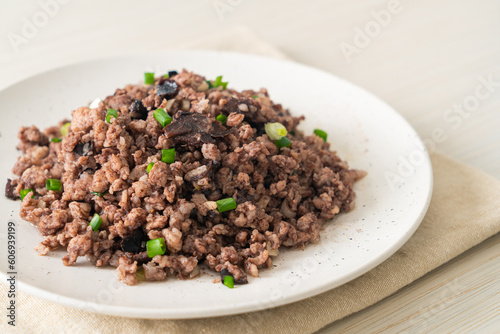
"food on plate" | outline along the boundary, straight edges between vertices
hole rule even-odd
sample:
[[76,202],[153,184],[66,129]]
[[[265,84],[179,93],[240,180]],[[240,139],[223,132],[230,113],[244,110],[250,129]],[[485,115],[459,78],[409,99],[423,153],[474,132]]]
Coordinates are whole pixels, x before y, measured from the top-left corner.
[[220,75],[214,81],[185,70],[155,77],[154,73],[145,73],[144,83],[118,88],[114,94],[73,111],[72,116],[43,131],[34,126],[20,128],[19,134],[21,155],[12,170],[18,178],[7,181],[5,193],[8,198],[21,200],[20,217],[37,227],[45,239],[35,248],[42,256],[59,247],[66,248],[67,254],[62,260],[65,266],[74,265],[79,257],[86,256],[94,266],[114,266],[119,280],[130,285],[146,280],[165,280],[169,276],[188,278],[199,275],[199,264],[204,264],[221,274],[221,282],[231,288],[236,284],[247,283],[247,275],[258,276],[260,269],[272,267],[272,258],[279,255],[279,247],[303,248],[309,243],[319,242],[322,225],[339,213],[353,210],[354,203],[353,183],[364,176],[365,172],[352,169],[331,150],[326,131],[319,129],[308,135],[296,128],[303,117],[294,117],[285,109],[271,100],[266,89],[238,91],[231,89]]

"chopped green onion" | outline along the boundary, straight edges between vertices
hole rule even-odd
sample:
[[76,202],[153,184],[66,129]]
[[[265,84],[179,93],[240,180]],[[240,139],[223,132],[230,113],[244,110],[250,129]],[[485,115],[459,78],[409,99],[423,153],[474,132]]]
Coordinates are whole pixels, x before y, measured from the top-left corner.
[[57,179],[52,179],[48,178],[46,182],[46,186],[47,190],[60,191],[61,189],[61,181]]
[[214,87],[218,87],[222,85],[222,76],[218,76],[214,81]]
[[117,119],[118,117],[118,115],[117,110],[113,109],[109,109],[107,110],[106,121],[107,123],[111,123],[111,116]]
[[255,99],[259,97],[258,95],[255,95],[251,98]]
[[166,244],[164,239],[160,237],[160,238],[155,239],[147,241],[146,245],[147,253],[148,257],[152,258],[157,255],[161,255],[165,254],[166,250]]
[[154,162],[150,162],[152,163],[149,163],[146,169],[146,172],[149,173],[153,167],[154,166]]
[[230,198],[227,198],[216,201],[217,208],[219,212],[220,213],[231,210],[236,209],[237,205],[236,201],[232,197],[228,197]]
[[168,74],[164,74],[163,78],[168,79],[169,78],[169,74],[167,73]]
[[221,87],[225,90],[228,84],[228,82],[222,82],[222,76],[218,76],[214,81],[213,86],[214,88]]
[[104,193],[102,193],[91,191],[90,192],[95,195],[100,197],[104,196],[107,192],[106,190]]
[[156,120],[164,127],[167,125],[171,123],[172,119],[165,111],[164,109],[160,108],[158,108],[158,109],[154,111],[153,115]]
[[279,140],[283,137],[287,135],[287,131],[285,127],[280,123],[275,122],[277,123],[266,123],[265,126],[265,130],[270,139],[274,141]]
[[223,124],[225,124],[227,120],[227,117],[225,115],[221,114],[219,114],[216,118],[216,120],[222,123]]
[[154,73],[150,72],[146,72],[145,74],[144,72],[144,83],[148,85],[156,83],[155,82],[155,80]]
[[325,143],[327,140],[327,133],[324,131],[319,129],[315,129],[314,132],[318,137],[322,138]]
[[175,160],[175,155],[176,153],[175,148],[170,148],[172,149],[162,149],[161,152],[162,158],[161,156],[161,161],[162,161],[169,164],[173,163]]
[[72,123],[68,122],[64,124],[63,124],[60,129],[61,134],[62,136],[66,136],[68,134],[69,130],[69,128],[71,124]]
[[96,232],[98,231],[100,227],[103,222],[100,216],[96,213],[91,220],[89,224],[94,231]]
[[55,137],[51,139],[51,142],[57,143],[62,141],[62,139],[60,138]]
[[234,280],[233,276],[229,275],[226,275],[224,278],[223,282],[226,287],[233,289],[234,287]]
[[142,266],[138,266],[135,275],[137,280],[141,282],[146,280],[144,268]]
[[206,80],[207,84],[208,82],[209,88],[208,89],[214,88],[213,87],[213,86],[211,82],[212,81]]
[[[22,201],[28,193],[32,192],[34,193],[34,191],[32,189],[28,188],[26,189],[24,189],[20,191],[20,197]],[[35,196],[33,195],[30,197],[32,198]]]
[[280,140],[276,140],[275,143],[275,145],[279,148],[285,147],[289,147],[291,146],[291,142],[287,137],[283,136]]

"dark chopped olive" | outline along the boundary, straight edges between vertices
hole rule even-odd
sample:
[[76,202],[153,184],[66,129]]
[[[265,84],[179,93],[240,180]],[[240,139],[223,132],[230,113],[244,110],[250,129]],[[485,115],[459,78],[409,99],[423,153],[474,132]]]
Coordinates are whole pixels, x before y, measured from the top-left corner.
[[93,146],[93,142],[91,141],[87,141],[89,142],[81,143],[77,144],[74,149],[73,152],[81,156],[87,156],[91,154],[92,152]]
[[220,167],[221,167],[221,163],[217,161],[210,161],[211,163],[211,169],[210,167],[207,173],[207,176],[212,179],[214,179],[215,175],[215,174]]
[[[269,121],[259,112],[260,107],[258,103],[253,99],[239,98],[241,99],[234,98],[230,98],[228,102],[221,108],[222,114],[228,115],[234,112],[241,113],[245,115],[245,120],[251,123],[265,123]],[[242,103],[248,106],[244,111],[239,108]],[[251,110],[250,106],[256,107],[255,111]]]
[[220,273],[221,277],[221,283],[224,284],[224,280],[225,276],[232,276],[226,268],[222,268],[224,269],[221,269]]
[[190,213],[190,214],[189,218],[192,219],[197,219],[199,214],[199,212],[197,208],[195,207]]
[[224,286],[224,279],[226,276],[230,276],[233,277],[235,285],[236,284],[247,284],[248,282],[246,277],[242,277],[240,280],[236,280],[232,274],[225,268],[222,268],[220,272],[221,278],[221,282]]
[[249,201],[254,201],[255,198],[254,195],[248,193],[248,191],[244,189],[240,189],[242,190],[238,190],[238,191],[235,198],[236,202],[239,204]]
[[168,74],[169,78],[171,78],[179,73],[176,71],[169,71]]
[[147,235],[141,227],[135,230],[133,235],[124,238],[121,243],[121,247],[124,252],[137,253],[141,252],[146,250],[146,243],[149,239]]
[[269,174],[265,176],[264,181],[264,186],[267,188],[265,189],[269,189],[270,186],[273,182],[273,177]]
[[7,179],[7,182],[5,188],[5,195],[8,199],[15,200],[20,197],[18,195],[15,191],[16,187],[14,183],[16,183],[16,181],[12,181],[11,179]]
[[169,80],[166,80],[161,83],[157,85],[157,95],[161,96],[166,99],[170,99],[174,97],[177,94],[178,88],[177,82]]
[[206,216],[208,220],[212,220],[216,218],[218,215],[215,211],[209,210],[211,211],[208,211]]
[[176,113],[173,122],[165,127],[165,133],[167,138],[172,138],[176,143],[189,144],[196,146],[201,146],[205,143],[215,143],[215,138],[220,138],[226,136],[230,132],[219,122],[211,123],[207,115],[196,113],[181,111]]
[[141,100],[137,99],[131,104],[130,109],[130,117],[133,119],[137,119],[146,120],[148,115],[148,111],[146,107],[143,104]]
[[129,257],[132,261],[137,261],[139,265],[140,264],[149,262],[150,259],[147,254],[147,251],[143,251],[133,254]]

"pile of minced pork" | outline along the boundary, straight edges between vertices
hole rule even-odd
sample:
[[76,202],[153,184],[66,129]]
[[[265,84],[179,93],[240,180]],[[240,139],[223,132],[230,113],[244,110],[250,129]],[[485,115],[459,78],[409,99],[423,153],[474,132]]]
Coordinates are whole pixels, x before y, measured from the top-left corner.
[[67,248],[67,254],[62,260],[68,267],[84,255],[95,266],[114,266],[119,280],[130,285],[146,280],[165,280],[169,276],[188,278],[199,275],[199,263],[221,273],[221,282],[229,287],[247,282],[247,275],[258,276],[260,269],[272,267],[272,258],[279,255],[279,246],[303,248],[308,243],[318,243],[322,225],[337,214],[354,209],[353,183],[366,173],[352,169],[329,149],[326,132],[318,129],[308,136],[296,128],[303,117],[294,117],[279,104],[273,103],[265,89],[238,91],[229,88],[221,77],[211,80],[185,70],[180,73],[172,71],[162,76],[146,73],[144,84],[128,85],[102,101],[96,100],[88,107],[82,107],[72,111],[72,117],[42,132],[35,126],[21,128],[19,134],[21,155],[12,171],[19,177],[7,182],[5,195],[12,199],[22,198],[20,217],[36,225],[45,239],[35,248],[42,256],[59,247]]

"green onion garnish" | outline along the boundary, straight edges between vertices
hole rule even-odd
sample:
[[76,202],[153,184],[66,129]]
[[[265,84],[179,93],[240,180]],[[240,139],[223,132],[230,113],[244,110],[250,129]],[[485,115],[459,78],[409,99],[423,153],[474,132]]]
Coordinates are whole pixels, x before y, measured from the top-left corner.
[[233,276],[229,275],[226,275],[224,278],[224,282],[223,280],[224,285],[228,287],[229,288],[233,289],[234,287],[234,280]]
[[107,110],[106,121],[107,123],[111,123],[111,117],[113,117],[117,119],[118,117],[118,115],[117,110],[113,109],[109,109]]
[[259,97],[258,95],[255,95],[251,98],[255,99]]
[[322,138],[325,143],[327,140],[327,133],[324,131],[319,129],[315,129],[314,132],[318,137]]
[[93,217],[89,224],[96,233],[98,231],[100,227],[103,222],[100,216],[96,213]]
[[158,109],[154,111],[153,115],[156,120],[164,127],[167,125],[171,123],[172,119],[165,111],[164,109],[160,108],[158,108]]
[[164,74],[163,78],[168,79],[169,78],[169,74],[167,73],[168,74]]
[[287,131],[285,127],[280,123],[275,122],[277,123],[266,123],[265,126],[265,130],[270,139],[274,141],[279,140],[283,137],[287,135]]
[[156,83],[155,82],[155,80],[154,73],[150,72],[146,72],[145,74],[144,72],[144,83],[148,85]]
[[291,142],[287,137],[283,136],[280,140],[276,140],[275,143],[275,145],[279,148],[285,147],[289,147],[291,146]]
[[60,191],[61,189],[61,181],[57,179],[52,179],[48,178],[46,182],[46,186],[47,190]]
[[[28,193],[32,192],[34,193],[34,191],[32,189],[28,188],[26,189],[24,189],[20,191],[20,197],[22,201]],[[35,196],[33,195],[30,197],[32,198]]]
[[220,123],[225,124],[227,120],[227,117],[225,115],[221,114],[219,114],[216,118],[216,120],[222,122]]
[[152,163],[149,163],[146,169],[146,172],[149,173],[153,167],[154,166],[154,162],[150,162]]
[[213,86],[211,82],[212,81],[206,80],[207,84],[208,82],[209,88],[208,89],[214,88],[213,87]]
[[52,142],[57,143],[62,141],[62,139],[60,138],[54,137],[56,138],[52,138],[51,141]]
[[147,253],[148,257],[152,258],[157,255],[161,255],[165,254],[166,250],[166,246],[165,241],[162,237],[155,239],[147,241],[146,245]]
[[232,197],[228,197],[230,198],[227,198],[216,201],[217,208],[220,213],[231,210],[236,209],[237,205],[236,201]]
[[214,88],[221,87],[225,90],[228,84],[228,82],[222,82],[222,76],[218,76],[214,81],[213,86]]
[[66,136],[68,134],[69,130],[69,128],[71,124],[72,123],[68,122],[64,124],[63,124],[60,129],[61,134],[62,136]]
[[90,191],[91,193],[100,197],[104,196],[107,192],[106,190],[104,193],[102,193],[92,191]]
[[175,155],[176,153],[175,148],[170,148],[172,149],[162,149],[161,152],[162,158],[161,156],[161,161],[162,161],[169,164],[173,163],[175,160]]

